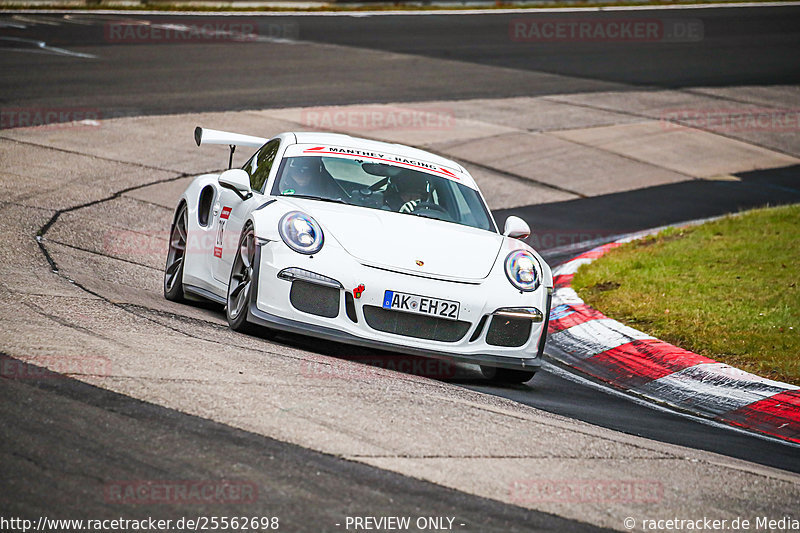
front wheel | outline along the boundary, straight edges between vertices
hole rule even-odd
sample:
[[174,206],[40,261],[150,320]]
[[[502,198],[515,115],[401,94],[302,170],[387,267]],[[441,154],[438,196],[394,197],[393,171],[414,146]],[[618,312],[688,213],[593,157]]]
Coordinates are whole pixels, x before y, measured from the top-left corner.
[[234,331],[245,332],[252,332],[254,328],[247,320],[251,292],[253,288],[253,268],[255,257],[255,240],[254,231],[252,225],[247,225],[243,231],[241,236],[232,268],[228,286],[226,313],[229,325]]
[[524,383],[532,379],[535,374],[535,371],[518,370],[493,367],[482,365],[480,367],[483,375],[491,381],[495,383],[514,384],[519,384]]
[[185,296],[182,283],[188,236],[188,214],[186,204],[181,203],[176,215],[170,231],[169,249],[165,268],[164,281],[164,295],[166,299],[177,302],[181,302],[185,301]]

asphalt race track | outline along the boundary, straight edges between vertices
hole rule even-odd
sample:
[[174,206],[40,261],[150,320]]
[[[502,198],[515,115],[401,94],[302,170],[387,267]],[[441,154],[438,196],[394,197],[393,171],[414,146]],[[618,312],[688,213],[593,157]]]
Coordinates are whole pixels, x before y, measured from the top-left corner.
[[[45,515],[80,508],[88,515],[101,516],[111,502],[102,492],[85,491],[87,480],[110,475],[120,479],[202,479],[217,471],[235,471],[248,476],[255,496],[264,493],[263,503],[247,511],[255,516],[271,516],[278,509],[291,509],[303,501],[315,503],[299,511],[281,514],[281,529],[315,531],[322,524],[333,524],[340,520],[343,500],[352,502],[346,510],[349,515],[412,515],[422,510],[442,517],[458,508],[460,519],[472,529],[501,532],[519,530],[565,531],[597,531],[594,527],[476,497],[361,464],[346,461],[126,397],[73,380],[51,380],[43,370],[42,380],[6,383],[1,389],[3,418],[26,421],[4,435],[4,449],[16,447],[38,457],[34,470],[46,475],[21,476],[32,469],[21,455],[4,459],[4,495],[1,501],[4,515]],[[171,506],[159,518],[175,520],[211,511],[237,516],[236,503],[221,507],[200,509],[195,505]],[[140,519],[152,514],[141,508],[132,515]],[[49,429],[44,435],[37,421],[46,421]],[[52,499],[40,497],[49,492],[59,495]],[[64,465],[71,465],[66,472],[60,472]],[[75,457],[86,458],[76,463]]]
[[[292,108],[414,102],[465,102],[530,96],[587,107],[587,113],[612,112],[600,102],[604,95],[631,95],[630,111],[614,110],[620,120],[638,120],[649,112],[634,105],[645,93],[707,98],[721,108],[760,104],[752,88],[770,88],[784,100],[776,104],[797,109],[800,63],[800,7],[636,11],[636,17],[701,24],[702,39],[644,43],[519,43],[508,37],[512,21],[526,14],[246,17],[261,29],[259,42],[117,42],[110,35],[109,25],[134,18],[151,24],[185,22],[204,19],[174,15],[0,15],[0,106],[3,110],[86,109],[100,119]],[[383,455],[372,453],[321,453],[295,444],[304,437],[268,437],[212,416],[210,405],[187,409],[169,402],[140,401],[115,386],[111,390],[73,379],[4,379],[0,388],[0,477],[8,481],[0,495],[0,514],[37,515],[82,509],[99,517],[117,511],[96,488],[111,479],[209,479],[233,471],[271,496],[247,513],[266,515],[279,509],[289,530],[328,531],[345,515],[454,515],[471,531],[595,531],[597,525],[620,528],[607,518],[577,517],[557,505],[542,510],[430,481],[411,466],[402,471],[383,466]],[[560,246],[538,246],[552,266],[592,246],[596,240],[677,222],[712,217],[762,205],[800,202],[800,166],[793,164],[722,174],[724,179],[675,179],[591,194],[570,185],[535,182],[553,200],[493,209],[498,222],[512,214],[525,218],[534,229],[531,243],[547,243],[554,234]],[[624,434],[621,439],[643,437],[672,452],[672,444],[799,474],[798,448],[658,410],[543,370],[528,385],[491,387],[473,367],[459,368],[443,385],[456,385],[472,401],[515,403]],[[87,293],[131,315],[121,326],[136,331],[138,322],[183,335],[192,325],[219,342],[261,351],[262,339],[238,339],[225,333],[223,313],[213,305],[176,312],[175,308],[147,307],[159,295],[148,289],[147,296],[127,303],[128,293],[106,296],[112,281],[73,278]],[[7,207],[32,235],[54,223],[111,216],[108,205],[123,202],[123,220],[151,216],[154,229],[169,217],[169,208],[148,195],[135,208],[124,204],[127,194],[146,183],[127,184],[122,180],[101,199],[76,191],[71,204],[53,200],[53,208],[26,203],[33,193],[9,201]],[[80,261],[68,255],[93,249],[86,237],[99,237],[93,232],[53,226],[36,258],[25,260],[42,268],[43,251],[65,271],[79,272]],[[280,337],[276,345],[295,359],[326,357],[357,364],[370,354],[292,336]],[[158,163],[136,162],[167,186],[173,182],[185,185],[187,176],[214,169],[208,155],[183,175],[184,153],[169,163],[171,146],[161,144]],[[729,137],[788,158],[800,157],[797,132],[733,133]],[[15,137],[17,127],[31,124],[3,122],[0,143],[5,143],[3,158],[34,161],[45,137]],[[116,131],[108,137],[123,146],[124,156],[91,156],[112,166],[135,158],[139,130],[128,140]],[[0,333],[0,357],[7,368],[16,364],[15,349],[27,337],[16,333]],[[235,507],[170,506],[163,517],[236,512]],[[623,15],[607,12],[537,14],[537,19],[620,19]],[[64,140],[53,134],[54,150],[66,160],[93,146],[57,145]],[[496,178],[520,181],[520,175],[476,160],[475,165]],[[124,338],[95,332],[91,322],[81,322],[82,333],[124,344]],[[412,374],[400,377],[415,386],[437,387],[435,380]],[[5,174],[25,178],[19,169],[5,163]],[[126,508],[132,516],[147,516],[147,508]],[[452,148],[445,142],[428,144],[441,151]],[[298,509],[298,502],[316,502],[312,509]]]
[[[99,61],[69,61],[23,53],[3,54],[0,93],[7,108],[41,105],[99,108],[108,116],[359,103],[465,99],[632,90],[646,88],[714,87],[797,83],[800,72],[796,59],[800,15],[795,7],[761,9],[636,11],[636,17],[702,21],[705,37],[699,42],[617,43],[523,43],[509,39],[509,25],[519,14],[488,15],[355,17],[351,16],[245,17],[263,26],[259,35],[286,35],[299,41],[339,45],[314,52],[302,44],[287,47],[269,43],[181,43],[115,42],[108,25],[127,17],[85,16],[92,24],[30,24],[24,29],[2,28],[2,36],[38,40],[81,53],[99,53]],[[596,18],[621,19],[623,15],[612,13],[537,15],[537,20]],[[142,20],[190,22],[203,19],[165,15],[135,17]],[[0,47],[25,48],[24,43],[0,40]],[[505,68],[499,79],[496,70],[486,71],[485,66]],[[379,50],[397,55],[373,54]]]

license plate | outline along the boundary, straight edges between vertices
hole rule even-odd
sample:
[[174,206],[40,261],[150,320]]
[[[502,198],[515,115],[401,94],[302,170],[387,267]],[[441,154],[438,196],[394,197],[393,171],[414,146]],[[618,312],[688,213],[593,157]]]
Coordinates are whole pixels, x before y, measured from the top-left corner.
[[384,295],[383,308],[388,309],[420,314],[435,316],[441,318],[453,320],[458,320],[460,304],[457,302],[417,295],[386,290]]

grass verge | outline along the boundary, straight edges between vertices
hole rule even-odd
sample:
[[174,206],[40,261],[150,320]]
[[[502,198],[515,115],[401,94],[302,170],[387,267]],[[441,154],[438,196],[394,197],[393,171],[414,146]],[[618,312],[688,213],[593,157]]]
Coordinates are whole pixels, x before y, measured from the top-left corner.
[[677,346],[762,376],[800,385],[800,243],[800,205],[759,209],[687,229],[669,229],[655,236],[614,249],[596,261],[579,269],[573,280],[573,287],[585,301],[608,316]]

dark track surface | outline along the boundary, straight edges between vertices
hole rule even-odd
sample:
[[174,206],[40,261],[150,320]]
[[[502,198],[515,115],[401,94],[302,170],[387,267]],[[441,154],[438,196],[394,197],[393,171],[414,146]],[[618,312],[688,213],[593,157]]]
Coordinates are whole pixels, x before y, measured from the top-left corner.
[[636,404],[625,398],[607,394],[547,372],[540,372],[526,385],[514,387],[500,388],[478,383],[466,385],[470,389],[500,396],[547,411],[626,433],[660,441],[709,451],[799,473],[798,448],[779,443],[766,441],[741,433],[692,421],[676,414],[655,410],[644,405]]
[[[454,530],[481,532],[533,531],[576,532],[605,530],[589,525],[469,495],[359,463],[350,462],[107,391],[39,369],[30,372],[43,379],[0,379],[0,477],[4,481],[0,499],[0,514],[7,519],[14,516],[82,519],[146,518],[171,519],[219,516],[280,517],[280,530],[317,532],[343,530],[346,516],[455,516]],[[252,497],[235,503],[194,503],[157,496],[159,503],[118,503],[110,489],[123,480],[157,480],[166,482],[231,480],[251,489]],[[20,363],[0,354],[2,365],[15,365]]]
[[[672,224],[722,215],[762,206],[800,203],[800,167],[794,166],[768,170],[747,172],[736,174],[740,181],[694,180],[618,193],[540,205],[494,211],[495,219],[502,222],[508,215],[515,215],[527,220],[534,231],[528,242],[540,251],[552,267],[584,251],[585,247],[579,247],[582,241],[603,239]],[[547,251],[554,248],[577,244],[578,247],[566,253]]]
[[[520,14],[353,17],[349,16],[247,17],[260,28],[259,35],[288,35],[306,42],[345,45],[321,48],[310,44],[151,41],[117,44],[107,26],[125,18],[170,22],[220,21],[216,19],[169,16],[75,16],[89,25],[69,24],[29,24],[23,29],[0,26],[0,105],[6,108],[48,106],[99,109],[104,117],[114,116],[336,104],[525,96],[647,88],[783,84],[800,82],[800,67],[796,58],[800,43],[800,9],[795,7],[665,10],[608,13],[538,14],[536,20],[571,19],[637,19],[667,21],[692,19],[702,24],[704,38],[697,42],[589,42],[519,43],[509,37],[509,23]],[[98,56],[94,60],[40,53],[8,52],[8,48],[34,48],[29,44],[1,39],[5,37],[41,40],[55,46]],[[397,52],[408,55],[388,57],[376,51]],[[12,21],[8,15],[0,15],[0,21]]]
[[[347,31],[342,31],[342,21],[330,18],[317,20],[303,26],[302,38],[312,40],[504,67],[519,70],[543,72],[577,78],[558,88],[559,92],[568,93],[590,85],[590,81],[675,88],[690,86],[724,86],[767,83],[794,83],[800,78],[800,71],[794,54],[800,41],[800,9],[788,7],[771,10],[698,10],[585,13],[508,14],[452,17],[445,22],[442,17],[389,18],[385,17],[357,19],[347,23]],[[604,20],[641,19],[664,21],[694,19],[702,24],[704,36],[700,42],[599,43],[579,42],[532,43],[514,42],[509,35],[509,24],[513,19],[535,20],[540,22],[560,20]],[[528,87],[527,95],[548,94],[550,87]],[[412,30],[400,32],[401,25]]]

